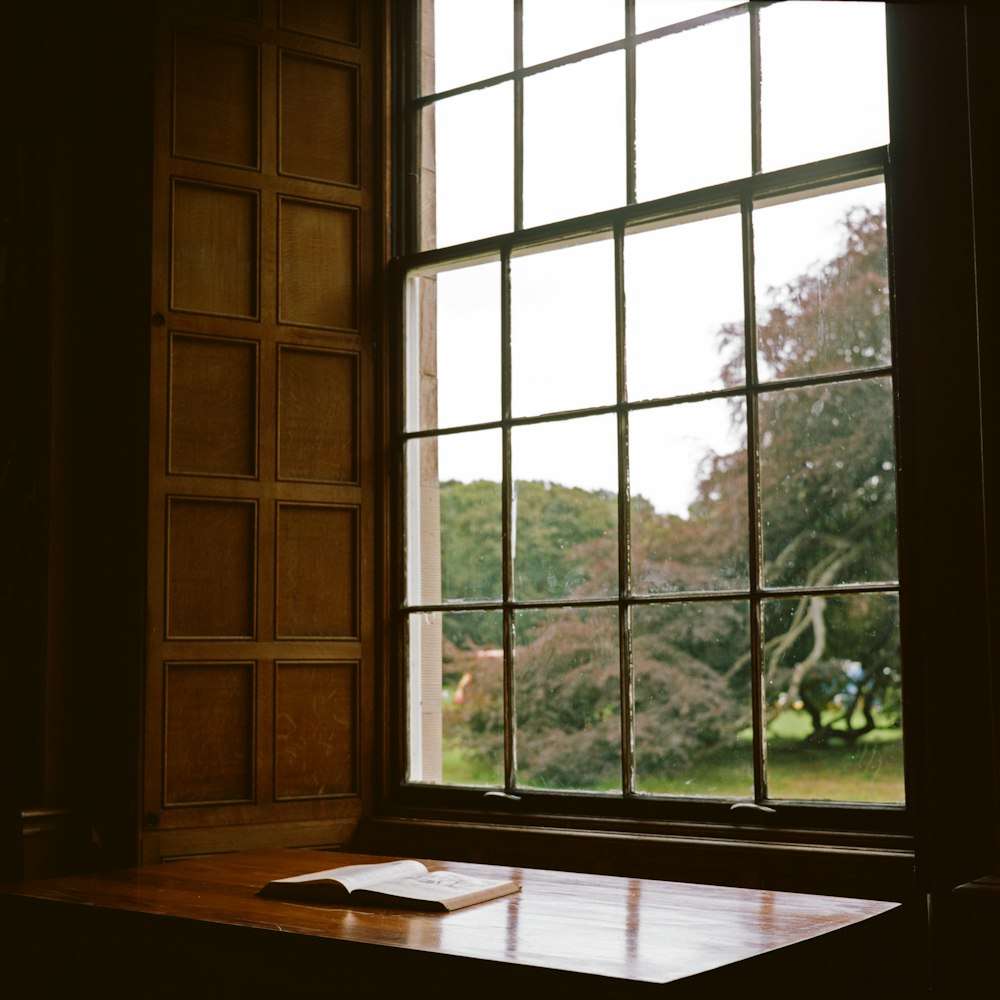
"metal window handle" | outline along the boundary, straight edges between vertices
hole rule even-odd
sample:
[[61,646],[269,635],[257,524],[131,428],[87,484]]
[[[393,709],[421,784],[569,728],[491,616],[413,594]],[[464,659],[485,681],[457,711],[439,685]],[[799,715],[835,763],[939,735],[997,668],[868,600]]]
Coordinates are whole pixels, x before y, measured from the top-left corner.
[[777,810],[773,808],[756,803],[748,802],[739,802],[731,804],[729,812],[747,810],[758,813],[769,814],[776,814]]

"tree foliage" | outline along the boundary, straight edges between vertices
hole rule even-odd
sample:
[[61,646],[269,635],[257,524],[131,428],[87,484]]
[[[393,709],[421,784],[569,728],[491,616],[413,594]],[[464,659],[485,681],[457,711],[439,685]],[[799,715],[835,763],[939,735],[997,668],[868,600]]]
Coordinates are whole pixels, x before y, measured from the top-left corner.
[[[788,709],[806,712],[811,721],[808,742],[853,741],[876,727],[899,724],[898,608],[893,593],[815,593],[835,586],[895,580],[895,474],[891,380],[877,369],[890,359],[884,213],[859,209],[843,218],[843,248],[833,259],[769,294],[756,319],[756,368],[769,385],[748,404],[756,408],[748,424],[747,395],[734,396],[732,417],[737,426],[758,428],[759,466],[750,470],[746,450],[705,456],[701,481],[686,517],[658,514],[643,497],[631,498],[631,568],[644,593],[702,594],[696,599],[634,607],[631,654],[635,677],[636,765],[640,777],[696,768],[699,756],[730,745],[751,720],[749,610],[745,600],[704,599],[705,592],[746,588],[750,573],[748,496],[758,496],[765,586],[812,591],[765,600],[762,615],[763,679],[769,722]],[[617,780],[621,765],[621,701],[617,628],[605,608],[524,615],[515,660],[518,763],[533,783],[557,787],[594,787]],[[616,508],[610,496],[548,484],[522,483],[515,577],[520,597],[599,596],[617,571]],[[442,516],[450,537],[442,570],[457,593],[500,596],[499,485],[447,483],[442,485]],[[468,694],[450,720],[468,749],[495,757],[502,749],[501,684],[476,665]],[[743,325],[734,322],[718,332],[726,385],[738,388],[746,381]],[[454,664],[486,638],[470,624],[448,634]],[[489,584],[469,580],[485,560],[491,566]],[[811,385],[784,382],[819,376]]]

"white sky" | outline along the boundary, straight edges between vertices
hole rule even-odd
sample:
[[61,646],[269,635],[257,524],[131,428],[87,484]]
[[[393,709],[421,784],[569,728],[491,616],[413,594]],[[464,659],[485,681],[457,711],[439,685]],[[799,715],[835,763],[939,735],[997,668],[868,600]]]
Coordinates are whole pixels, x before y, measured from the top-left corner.
[[[762,159],[767,170],[887,142],[884,21],[881,3],[782,3],[762,10]],[[743,321],[740,224],[735,214],[627,236],[625,257],[628,395],[633,400],[715,388],[723,361],[714,335],[724,323]],[[750,172],[748,26],[745,15],[639,46],[637,53],[637,187],[640,201],[743,176]],[[512,404],[515,417],[615,402],[614,273],[610,239],[516,258],[512,265]],[[625,201],[623,54],[612,53],[525,81],[525,226],[614,206]],[[439,102],[436,112],[438,235],[441,246],[496,233],[512,228],[513,130],[511,83]],[[494,261],[438,276],[438,361],[440,426],[499,419],[500,266]],[[704,453],[738,448],[725,403],[688,404],[677,412],[634,416],[631,426],[631,490],[650,498],[659,510],[683,514],[692,499]],[[849,207],[885,201],[881,184],[755,211],[757,309],[766,304],[766,289],[783,284],[839,251],[838,222]],[[618,486],[613,417],[569,421],[514,432],[514,477],[613,490]],[[439,90],[511,69],[511,0],[435,0],[436,64]],[[622,0],[524,0],[525,62],[529,64],[619,37],[625,31]],[[442,438],[441,479],[499,479],[499,432]],[[637,31],[646,30],[727,5],[676,0],[636,0]]]

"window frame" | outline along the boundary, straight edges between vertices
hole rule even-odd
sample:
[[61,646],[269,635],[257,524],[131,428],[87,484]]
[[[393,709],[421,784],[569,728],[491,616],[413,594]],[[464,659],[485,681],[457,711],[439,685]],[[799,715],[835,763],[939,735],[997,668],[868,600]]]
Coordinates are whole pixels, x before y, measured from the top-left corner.
[[[907,807],[797,803],[775,815],[734,816],[728,802],[621,799],[519,789],[517,798],[446,786],[408,785],[405,780],[405,651],[396,611],[401,605],[402,555],[392,540],[399,537],[404,519],[393,498],[400,495],[404,469],[391,458],[386,479],[385,618],[390,630],[386,647],[381,798],[367,827],[371,836],[435,843],[467,854],[470,830],[494,851],[544,858],[562,855],[595,870],[610,870],[621,863],[591,853],[610,840],[632,847],[631,870],[656,870],[646,851],[652,844],[672,848],[670,856],[689,867],[693,857],[714,878],[752,862],[770,885],[781,879],[759,853],[786,860],[816,851],[801,863],[811,871],[815,860],[843,862],[851,872],[878,872],[897,887],[910,883],[917,844],[924,840],[947,842],[941,821],[928,821],[928,802],[946,796],[958,755],[949,751],[933,762],[922,748],[933,652],[921,649],[929,614],[939,603],[918,577],[928,566],[942,568],[948,559],[940,544],[930,544],[925,511],[941,500],[942,492],[929,473],[928,450],[939,459],[946,451],[939,434],[927,449],[928,418],[920,411],[920,396],[935,383],[920,366],[920,348],[927,343],[926,303],[943,299],[927,282],[943,254],[922,260],[909,238],[922,231],[915,210],[932,190],[945,191],[933,220],[935,233],[948,233],[953,211],[963,227],[972,213],[966,163],[950,161],[924,120],[907,108],[906,94],[933,95],[933,128],[961,137],[963,124],[947,106],[964,85],[964,15],[947,14],[941,4],[924,13],[890,3],[886,6],[892,146],[885,173],[893,237],[890,252],[897,369],[900,475],[899,535],[902,642],[908,657],[905,687]],[[415,177],[400,168],[414,148],[414,130],[400,127],[400,104],[419,57],[412,4],[393,12],[392,50],[394,107],[392,196],[397,206],[413,200]],[[386,445],[391,448],[392,430],[403,426],[399,409],[402,302],[398,292],[410,261],[399,252],[414,235],[410,221],[394,227],[394,257],[389,263],[390,310],[387,361]],[[950,255],[952,273],[962,278],[959,309],[961,329],[975,331],[974,294],[967,281],[973,257],[962,240],[960,253]],[[988,663],[985,615],[981,627],[970,627],[966,645],[976,660],[970,670],[978,684]],[[974,552],[981,528],[972,517],[957,532],[970,544],[965,563],[974,577],[984,570]],[[978,369],[964,346],[947,389],[955,394]],[[943,45],[949,69],[933,80],[914,53],[940,52]],[[971,461],[960,478],[973,492],[981,487],[982,470]],[[969,780],[990,773],[988,752],[970,770]],[[958,811],[980,816],[983,809],[971,800]],[[955,182],[955,189],[940,188],[942,178]],[[900,329],[907,329],[906,348],[901,349]],[[963,446],[962,453],[971,459],[976,448]],[[540,227],[537,236],[551,235],[552,227]],[[947,510],[963,509],[953,498]],[[932,644],[940,654],[943,639]]]

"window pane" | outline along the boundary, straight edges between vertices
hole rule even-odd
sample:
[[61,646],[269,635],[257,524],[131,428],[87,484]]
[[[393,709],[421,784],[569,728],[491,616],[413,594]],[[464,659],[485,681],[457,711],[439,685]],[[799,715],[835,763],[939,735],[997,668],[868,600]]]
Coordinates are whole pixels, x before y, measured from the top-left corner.
[[442,781],[452,784],[502,786],[504,782],[502,613],[497,611],[447,613],[443,615],[442,723],[443,735],[442,758]]
[[902,747],[898,599],[893,594],[854,594],[834,597],[813,596],[797,600],[770,601],[765,606],[765,688],[767,705],[768,793],[771,798],[842,801],[900,802],[904,800]]
[[746,176],[751,171],[748,22],[746,14],[640,44],[636,51],[636,182],[639,202]]
[[467,0],[433,0],[434,34],[433,79],[426,92],[441,91],[508,72],[513,69],[513,13],[511,0],[476,0],[475,4]]
[[525,65],[532,65],[622,38],[625,32],[623,0],[523,0],[523,52]]
[[763,169],[770,170],[888,143],[888,122],[884,4],[878,3],[791,2],[774,4],[761,9],[761,149]]
[[442,100],[427,107],[422,113],[425,168],[421,173],[422,195],[422,249],[452,245],[509,231],[513,225],[513,85],[507,83]]
[[412,614],[407,617],[408,677],[407,719],[408,753],[407,757],[408,779],[412,781],[440,782],[442,775],[442,714],[443,616],[438,612]]
[[617,458],[615,418],[611,415],[513,428],[511,449],[514,484],[513,537],[514,595],[518,600],[615,594],[617,587]]
[[632,548],[631,555],[633,591],[639,594],[726,589],[748,586],[748,541],[746,435],[744,415],[728,400],[712,400],[631,413],[629,420],[629,434]]
[[421,782],[495,786],[503,784],[503,714],[502,613],[498,612],[418,613],[407,617],[407,639],[409,659],[408,733],[409,737],[408,780]]
[[744,383],[742,232],[740,215],[730,215],[627,235],[625,242],[625,270],[627,395],[630,401],[686,394]]
[[[427,323],[423,328],[425,367],[436,373],[437,426],[444,427],[497,420],[501,417],[500,370],[501,325],[500,320],[500,266],[497,261],[438,274],[436,323]],[[436,365],[428,359],[436,355]]]
[[635,684],[635,753],[637,790],[642,792],[699,796],[752,797],[754,784],[751,715],[749,615],[745,601],[635,607],[632,613],[632,650]]
[[614,250],[612,241],[608,239],[515,258],[511,266],[512,412],[516,417],[614,403],[616,391],[615,294]]
[[514,665],[516,693],[518,784],[525,787],[621,791],[621,733],[617,610],[593,607],[589,609],[558,609],[518,613],[515,619],[516,644]]
[[444,601],[499,599],[502,593],[502,535],[501,526],[502,496],[500,482],[481,479],[469,483],[450,479],[441,483],[442,597]]
[[896,579],[896,492],[892,408],[892,383],[888,378],[862,381],[849,381],[763,394],[759,403],[761,509],[764,540],[764,575],[766,585],[821,587],[855,582],[890,581]]
[[529,227],[610,208],[625,203],[624,54],[613,52],[526,78],[524,88],[524,226]]
[[671,24],[674,24],[710,13],[733,5],[731,0],[635,0],[635,18],[637,34]]
[[884,183],[878,183],[754,209],[755,277],[759,374],[763,378],[787,378],[891,364]]
[[446,601],[497,599],[501,596],[501,438],[498,430],[410,440],[407,451],[408,508],[407,513],[409,604],[436,604]]

